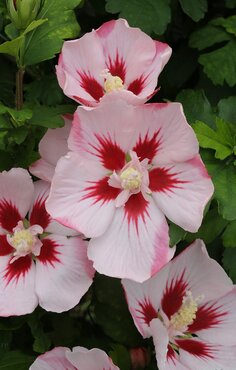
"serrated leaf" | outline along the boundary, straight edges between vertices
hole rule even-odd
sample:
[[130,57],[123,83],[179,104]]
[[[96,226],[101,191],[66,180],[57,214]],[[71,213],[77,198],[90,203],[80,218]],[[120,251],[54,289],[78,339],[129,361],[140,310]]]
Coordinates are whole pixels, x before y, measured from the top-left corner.
[[127,19],[127,20],[131,26],[139,27],[145,32],[149,34],[154,33],[160,35],[164,33],[171,18],[171,12],[169,4],[171,2],[168,0],[146,0],[144,5],[143,0],[106,0],[106,10],[113,14],[119,13],[119,17]]
[[212,127],[214,127],[215,117],[213,110],[208,100],[205,95],[203,90],[193,90],[187,89],[189,90],[182,90],[177,96],[175,100],[182,103],[184,108],[184,112],[189,123],[192,124],[198,120],[205,122]]
[[225,99],[221,99],[218,104],[218,115],[226,121],[231,123],[236,124],[236,96],[232,96]]
[[38,15],[38,18],[47,18],[48,22],[43,25],[38,29],[34,30],[31,34],[26,37],[23,61],[23,64],[27,66],[46,60],[53,58],[60,50],[65,39],[73,38],[78,36],[80,28],[75,16],[73,9],[80,4],[81,0],[45,0],[42,8]]
[[203,66],[203,70],[212,81],[216,85],[223,85],[225,81],[229,86],[233,87],[236,83],[236,41],[229,41],[228,44],[221,48],[211,52],[204,54],[199,57],[199,63]]
[[208,25],[204,27],[197,30],[191,34],[189,41],[189,46],[193,48],[197,48],[198,50],[202,50],[218,43],[225,41],[231,40],[232,37],[223,29],[219,27],[216,27],[210,24],[208,24]]
[[196,22],[203,18],[206,12],[208,7],[207,0],[179,0],[180,3],[183,11],[185,13]]
[[225,247],[236,247],[236,221],[232,221],[227,227],[222,237],[223,243]]
[[22,353],[19,351],[9,351],[1,356],[0,363],[0,370],[28,370],[34,359],[33,357]]
[[226,248],[223,254],[223,265],[225,269],[228,273],[233,282],[236,283],[236,262],[235,264],[236,258],[236,248]]
[[227,220],[232,221],[236,219],[236,168],[232,162],[228,164],[222,161],[215,159],[213,155],[210,151],[201,151],[201,155],[214,184],[215,190],[214,196],[218,203],[219,211],[223,218]]
[[60,105],[55,107],[51,107],[40,105],[42,106],[35,106],[33,109],[33,114],[32,119],[28,122],[32,125],[40,126],[48,128],[52,128],[63,127],[64,123],[64,121],[62,117],[63,114],[72,113],[74,109],[74,107],[69,105]]
[[215,157],[219,159],[223,160],[233,153],[234,143],[234,138],[230,127],[224,120],[217,118],[216,121],[216,130],[214,130],[204,123],[205,122],[198,121],[192,126],[197,136],[200,146],[204,148],[215,149]]

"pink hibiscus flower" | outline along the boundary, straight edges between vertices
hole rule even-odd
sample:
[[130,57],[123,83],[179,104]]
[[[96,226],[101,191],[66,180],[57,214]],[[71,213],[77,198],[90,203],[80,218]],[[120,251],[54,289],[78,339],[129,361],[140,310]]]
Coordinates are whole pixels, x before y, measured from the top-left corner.
[[180,103],[161,104],[148,104],[140,106],[132,106],[121,100],[101,104],[94,109],[79,107],[75,115],[68,143],[71,152],[59,160],[52,183],[51,191],[46,206],[50,214],[61,223],[82,232],[86,237],[92,238],[88,247],[88,255],[97,271],[109,276],[129,278],[140,282],[147,279],[156,272],[173,257],[174,249],[169,248],[168,226],[165,215],[172,221],[186,230],[196,232],[202,221],[204,207],[213,193],[213,185],[198,154],[198,142],[192,129],[187,123]]
[[68,146],[67,141],[72,124],[72,120],[73,116],[69,115],[64,116],[65,125],[61,128],[52,129],[48,129],[46,133],[41,140],[39,144],[39,153],[41,158],[32,164],[29,168],[29,170],[32,174],[40,179],[51,182],[55,169],[58,160],[64,155],[68,152]]
[[170,262],[152,278],[141,284],[127,280],[122,281],[130,311],[137,327],[144,338],[152,336],[154,341],[158,366],[159,370],[235,370],[236,358],[236,339],[235,335],[236,329],[236,289],[227,275],[218,263],[209,257],[202,241],[198,240]]
[[123,18],[105,23],[98,29],[86,34],[78,40],[66,41],[63,46],[62,50],[56,70],[59,83],[65,94],[69,97],[84,105],[91,106],[97,105],[101,99],[106,98],[111,99],[120,97],[128,101],[133,104],[138,104],[146,102],[155,92],[158,77],[171,55],[171,49],[167,44],[153,40],[138,28],[129,27],[128,23]]
[[80,237],[67,237],[76,233],[53,221],[45,209],[45,201],[49,192],[49,183],[42,181],[34,183],[26,170],[19,168],[14,168],[9,171],[0,173],[0,316],[20,315],[31,313],[38,304],[48,311],[60,312],[68,310],[75,306],[88,289],[92,282],[94,271],[87,257],[87,243]]
[[61,347],[57,347],[52,350],[42,355],[40,355],[32,365],[29,370],[94,370],[119,370],[119,368],[113,364],[112,360],[108,357],[104,351],[95,348],[90,350],[82,347],[75,347],[71,352],[69,348]]

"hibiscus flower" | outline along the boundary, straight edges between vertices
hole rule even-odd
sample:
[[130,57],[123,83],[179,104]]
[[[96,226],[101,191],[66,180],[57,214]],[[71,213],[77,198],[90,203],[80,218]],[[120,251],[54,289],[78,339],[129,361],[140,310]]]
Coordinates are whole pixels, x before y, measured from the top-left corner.
[[75,306],[88,289],[92,282],[94,271],[87,257],[87,243],[79,236],[73,236],[75,232],[53,221],[45,209],[45,204],[49,191],[49,184],[41,180],[34,183],[26,170],[19,168],[14,168],[9,171],[0,173],[0,316],[20,315],[31,313],[38,304],[48,311],[60,312],[68,310]]
[[174,223],[191,232],[196,232],[201,224],[204,208],[213,193],[213,185],[198,154],[199,148],[195,134],[186,121],[181,104],[177,103],[161,104],[148,104],[140,106],[132,106],[121,100],[101,104],[94,109],[79,107],[74,116],[73,126],[69,138],[68,145],[71,151],[58,162],[52,182],[51,191],[46,206],[51,216],[63,224],[81,232],[90,239],[87,256],[92,260],[97,271],[109,276],[129,278],[140,282],[147,279],[156,272],[173,257],[174,249],[169,248],[168,226],[165,215]]
[[125,19],[119,19],[106,22],[98,29],[86,34],[78,40],[66,41],[63,46],[62,50],[56,70],[59,83],[64,92],[67,96],[84,105],[91,106],[97,105],[101,99],[111,99],[120,97],[128,101],[133,104],[138,104],[146,102],[155,92],[158,77],[171,55],[171,49],[167,44],[153,40],[146,34],[139,29],[130,27]]
[[136,326],[144,338],[153,337],[158,368],[162,370],[235,370],[236,358],[236,340],[235,336],[236,326],[236,289],[220,265],[208,256],[206,249],[202,241],[198,240],[169,263],[153,277],[142,284],[127,280],[122,281],[130,311]]
[[39,356],[32,365],[29,370],[94,370],[119,370],[119,368],[113,364],[112,360],[107,356],[105,352],[101,350],[96,348],[89,350],[83,347],[74,347],[71,352],[70,349],[63,347],[57,347],[52,350],[44,354]]

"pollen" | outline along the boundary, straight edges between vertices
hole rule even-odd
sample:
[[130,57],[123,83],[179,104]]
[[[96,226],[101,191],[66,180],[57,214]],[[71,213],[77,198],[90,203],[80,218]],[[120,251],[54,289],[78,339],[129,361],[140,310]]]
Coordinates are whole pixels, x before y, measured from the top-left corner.
[[140,188],[142,181],[142,175],[139,171],[132,167],[129,167],[121,173],[120,177],[121,181],[121,186],[122,184],[123,189],[128,190],[132,190]]
[[104,75],[105,80],[104,85],[104,90],[107,94],[108,93],[112,91],[124,89],[124,85],[122,80],[120,77],[111,75],[111,73],[110,72],[106,72]]
[[183,300],[182,304],[179,310],[173,315],[171,317],[170,323],[172,327],[176,330],[180,331],[184,331],[189,327],[187,326],[191,325],[196,318],[196,314],[198,309],[198,305],[199,299],[193,299],[192,294],[189,290],[184,297]]
[[12,237],[11,238],[11,245],[15,248],[18,253],[26,253],[30,252],[32,248],[34,243],[34,239],[32,234],[29,230],[25,229],[17,231],[16,231]]

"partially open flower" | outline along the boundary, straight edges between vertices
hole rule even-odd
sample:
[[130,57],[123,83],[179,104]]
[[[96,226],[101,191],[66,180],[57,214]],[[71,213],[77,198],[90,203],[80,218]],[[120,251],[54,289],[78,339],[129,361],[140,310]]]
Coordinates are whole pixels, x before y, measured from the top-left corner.
[[65,94],[71,98],[84,105],[91,106],[96,106],[102,100],[109,100],[121,98],[133,104],[140,104],[145,102],[155,93],[158,77],[171,55],[171,49],[167,44],[157,41],[152,40],[149,36],[137,28],[129,27],[128,23],[123,18],[105,23],[98,29],[86,34],[78,40],[67,41],[64,43],[57,67],[57,75],[59,83]]
[[20,30],[24,30],[36,17],[40,8],[42,0],[7,0],[7,5],[10,17],[12,21],[16,28]]

